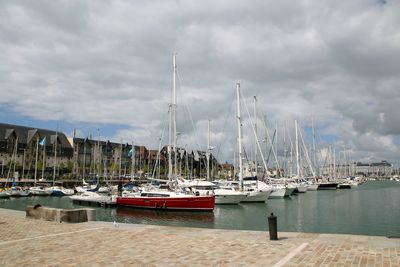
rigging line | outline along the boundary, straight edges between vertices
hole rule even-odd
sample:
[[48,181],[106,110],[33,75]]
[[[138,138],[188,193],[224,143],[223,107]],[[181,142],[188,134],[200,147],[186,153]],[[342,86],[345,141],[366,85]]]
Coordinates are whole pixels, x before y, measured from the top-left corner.
[[[263,153],[256,133],[255,130],[254,124],[251,116],[249,110],[245,101],[243,101],[245,106],[250,123],[251,127],[253,131],[254,136],[257,144],[257,148],[259,149],[260,155],[265,169],[267,169],[267,167]],[[242,97],[242,99],[245,99],[242,90],[240,93]],[[268,172],[267,175],[268,179],[269,178],[268,176]],[[279,169],[279,165],[278,165],[278,169]]]
[[[228,119],[232,113],[233,105],[234,107],[236,93],[234,92],[232,95],[231,105],[230,106],[229,111],[226,115],[223,126],[222,131],[222,133],[224,133],[226,129]],[[227,141],[227,138],[223,138],[221,142],[217,145],[217,149],[216,158],[218,158],[220,152],[223,144]]]
[[303,138],[302,131],[304,129],[300,128],[300,131],[299,131],[301,139],[303,146],[303,153],[305,154],[307,163],[308,163],[310,168],[311,168],[311,171],[315,178],[315,173],[312,167],[311,161],[309,157],[307,148],[305,142]]
[[159,165],[160,163],[161,165],[160,159],[161,147],[163,140],[165,131],[166,131],[167,126],[167,122],[169,119],[169,112],[168,110],[166,119],[164,119],[164,126],[162,131],[158,148],[158,154],[157,152],[156,162],[154,166],[154,168],[152,174],[152,178],[156,178],[155,177],[156,170],[158,166],[157,165],[157,161]]
[[268,156],[267,159],[267,165],[269,162],[270,156],[273,148],[272,145],[274,144],[275,140],[276,133],[276,129],[275,128],[273,135],[272,141],[271,142],[272,144],[269,150]]
[[[197,146],[198,150],[200,150],[200,146],[197,140],[200,140],[197,134],[197,132],[196,128],[194,124],[193,118],[189,108],[186,104],[183,104],[183,105],[186,110],[186,111],[188,114],[192,128],[193,128],[193,133],[195,136],[195,143]],[[177,76],[179,85],[178,90],[179,91],[181,95],[181,99],[183,99],[183,95],[182,91],[183,91],[182,81],[180,77],[179,72],[177,72]]]

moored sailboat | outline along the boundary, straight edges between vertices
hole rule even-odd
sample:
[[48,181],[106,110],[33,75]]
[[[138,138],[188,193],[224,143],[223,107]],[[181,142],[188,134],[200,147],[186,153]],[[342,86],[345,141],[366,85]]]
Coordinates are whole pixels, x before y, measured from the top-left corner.
[[[120,205],[138,208],[160,209],[173,210],[213,211],[215,202],[215,197],[213,194],[206,196],[198,196],[184,192],[179,192],[176,186],[177,173],[176,170],[176,135],[177,137],[176,130],[176,57],[174,54],[173,59],[173,104],[170,105],[170,121],[169,125],[170,133],[170,140],[168,150],[169,162],[169,183],[172,189],[176,189],[173,191],[167,191],[147,190],[143,188],[140,192],[123,196],[117,197],[116,204]],[[171,132],[173,128],[173,142],[175,170],[174,175],[172,173],[171,142],[172,133]]]

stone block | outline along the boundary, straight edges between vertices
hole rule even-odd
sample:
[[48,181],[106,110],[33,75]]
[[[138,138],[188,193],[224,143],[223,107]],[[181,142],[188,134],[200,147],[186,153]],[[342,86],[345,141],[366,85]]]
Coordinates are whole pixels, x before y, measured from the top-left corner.
[[96,214],[95,209],[58,209],[46,207],[28,206],[26,208],[26,217],[28,217],[50,221],[64,222],[73,223],[78,223],[83,222],[92,221],[96,220]]

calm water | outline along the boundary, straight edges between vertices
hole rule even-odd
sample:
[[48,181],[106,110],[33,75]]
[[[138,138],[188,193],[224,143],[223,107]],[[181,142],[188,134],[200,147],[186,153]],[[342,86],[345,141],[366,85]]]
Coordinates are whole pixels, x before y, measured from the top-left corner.
[[[267,204],[261,203],[254,203],[226,206],[216,206],[214,212],[189,212],[159,211],[124,208],[109,208],[105,209],[97,208],[97,220],[114,221],[131,223],[201,227],[211,228],[255,230],[267,230],[267,215],[272,212],[278,216],[278,231],[340,233],[391,236],[400,236],[400,183],[390,181],[386,182],[370,181],[355,189],[345,190],[312,191],[285,199],[270,199]],[[25,210],[26,205],[38,204],[60,208],[70,208],[83,207],[72,204],[68,197],[31,197],[29,198],[20,198],[0,199],[0,207],[21,210]]]

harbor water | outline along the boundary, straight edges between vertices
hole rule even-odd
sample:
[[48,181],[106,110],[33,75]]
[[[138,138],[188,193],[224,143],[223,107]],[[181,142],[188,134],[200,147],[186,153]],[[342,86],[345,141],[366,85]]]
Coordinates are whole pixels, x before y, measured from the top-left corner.
[[[121,207],[109,208],[91,207],[96,209],[97,220],[128,223],[179,226],[247,230],[267,230],[267,216],[273,212],[278,218],[278,231],[351,234],[374,235],[396,237],[400,237],[400,183],[392,181],[371,181],[352,189],[317,191],[310,191],[304,194],[299,194],[283,199],[269,199],[267,203],[245,203],[238,205],[216,205],[213,212],[194,212],[147,210]],[[0,208],[25,210],[26,206],[39,204],[58,208],[77,208],[82,206],[76,205],[67,197],[27,197],[21,198],[0,199]]]

